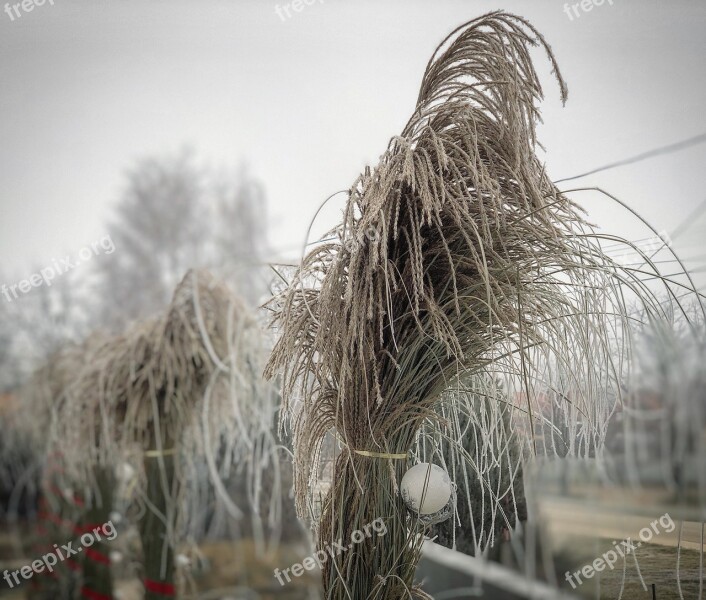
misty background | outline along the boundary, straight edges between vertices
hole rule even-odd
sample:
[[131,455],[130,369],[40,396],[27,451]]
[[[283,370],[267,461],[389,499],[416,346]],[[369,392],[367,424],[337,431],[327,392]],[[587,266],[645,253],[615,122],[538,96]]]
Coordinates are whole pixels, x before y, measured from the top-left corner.
[[[10,302],[0,296],[0,313],[7,326],[0,334],[0,344],[9,361],[10,338],[16,355],[44,357],[67,339],[77,339],[94,327],[115,328],[161,308],[182,272],[197,264],[218,269],[255,305],[268,298],[272,263],[297,264],[313,217],[326,198],[348,188],[365,165],[374,165],[391,137],[400,132],[413,109],[424,68],[435,47],[455,26],[499,7],[530,19],[552,46],[569,87],[569,101],[564,108],[544,60],[536,55],[546,92],[539,135],[548,172],[556,181],[705,134],[706,77],[701,64],[706,52],[706,4],[697,0],[614,0],[570,20],[560,0],[494,2],[462,0],[410,1],[322,0],[295,12],[286,1],[259,0],[219,1],[56,0],[12,20],[5,11],[0,18],[0,284],[12,285],[109,234],[116,248],[111,254],[99,253],[48,286],[40,286]],[[673,240],[675,250],[693,270],[700,289],[706,286],[702,173],[706,144],[693,142],[688,147],[561,184],[562,189],[599,186],[619,198]],[[571,193],[601,229],[637,241],[652,235],[637,219],[598,192]],[[323,207],[312,226],[309,242],[337,224],[345,197],[339,194]]]

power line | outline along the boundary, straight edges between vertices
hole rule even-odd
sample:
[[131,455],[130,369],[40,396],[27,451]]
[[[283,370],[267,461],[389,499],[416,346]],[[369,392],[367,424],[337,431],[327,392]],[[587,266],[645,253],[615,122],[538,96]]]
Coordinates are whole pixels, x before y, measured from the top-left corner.
[[[573,180],[604,171],[623,166],[632,164],[658,156],[673,153],[706,142],[706,132],[678,142],[655,149],[593,169],[584,173],[554,181],[555,184]],[[682,234],[706,208],[706,200],[675,229],[671,239]],[[304,243],[304,248],[320,243],[333,240],[338,238],[331,237]],[[326,203],[337,194],[346,192],[348,190],[341,190],[328,197],[316,211],[316,216]],[[654,238],[645,238],[638,240],[633,240],[635,244],[653,239]],[[621,246],[622,242],[606,245],[606,249],[612,246]],[[279,249],[286,251],[294,247],[289,246],[284,249]],[[272,263],[276,265],[285,263]]]
[[557,180],[554,183],[556,184],[577,179],[600,172],[618,167],[636,163],[653,157],[672,153],[678,151],[706,142],[706,132],[679,142],[648,151],[635,156],[608,164],[577,175]]

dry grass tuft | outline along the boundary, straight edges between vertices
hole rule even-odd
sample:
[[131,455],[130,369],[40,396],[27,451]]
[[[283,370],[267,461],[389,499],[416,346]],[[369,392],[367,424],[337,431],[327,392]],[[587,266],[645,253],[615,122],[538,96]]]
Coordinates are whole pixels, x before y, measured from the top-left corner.
[[[551,386],[550,375],[557,372],[566,398],[572,398],[590,436],[601,434],[592,427],[609,412],[605,399],[616,391],[623,363],[618,366],[607,341],[624,340],[626,289],[639,295],[649,318],[662,310],[632,271],[620,268],[605,254],[576,206],[554,186],[535,154],[538,103],[544,96],[528,50],[537,45],[547,53],[564,100],[567,90],[548,45],[537,30],[520,17],[496,11],[461,26],[440,45],[427,67],[414,113],[400,136],[393,138],[375,169],[366,169],[350,188],[343,220],[335,241],[319,245],[306,257],[287,288],[273,301],[274,323],[282,334],[271,356],[266,375],[283,374],[284,401],[293,423],[297,498],[299,513],[313,518],[321,546],[338,540],[348,543],[351,533],[381,516],[387,523],[388,535],[355,546],[326,563],[323,578],[327,598],[388,600],[427,596],[412,585],[419,549],[419,529],[406,513],[396,488],[410,461],[360,456],[356,451],[418,455],[418,435],[425,421],[440,419],[435,409],[441,393],[459,383],[459,373],[505,377],[530,398],[538,385]],[[321,515],[311,514],[319,470],[318,462],[323,438],[332,431],[342,446]],[[531,431],[536,420],[528,400],[525,414]]]

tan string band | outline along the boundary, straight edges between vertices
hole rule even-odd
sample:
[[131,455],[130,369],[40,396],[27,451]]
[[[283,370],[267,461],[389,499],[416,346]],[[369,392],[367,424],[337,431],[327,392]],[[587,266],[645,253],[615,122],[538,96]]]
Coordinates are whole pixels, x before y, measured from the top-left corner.
[[145,451],[144,456],[151,458],[157,458],[163,456],[171,455],[176,454],[177,448],[171,448],[164,450],[151,450]]
[[401,460],[407,458],[407,454],[395,454],[375,452],[362,450],[353,450],[356,454],[367,457],[375,458],[390,459],[394,459]]

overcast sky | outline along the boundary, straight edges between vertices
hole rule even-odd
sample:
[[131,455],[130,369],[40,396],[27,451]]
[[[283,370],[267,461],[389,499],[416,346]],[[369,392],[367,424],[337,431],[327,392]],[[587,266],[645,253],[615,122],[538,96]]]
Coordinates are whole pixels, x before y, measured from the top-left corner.
[[[0,272],[26,277],[32,266],[75,251],[106,233],[105,223],[121,191],[125,170],[141,157],[176,152],[185,145],[192,145],[205,163],[235,167],[243,160],[265,184],[269,200],[270,240],[275,258],[295,259],[315,209],[330,193],[347,188],[365,164],[374,164],[392,135],[398,134],[412,111],[425,64],[437,44],[457,25],[499,7],[529,18],[551,43],[569,87],[569,103],[562,109],[553,81],[545,76],[544,124],[539,132],[548,169],[555,180],[706,132],[706,36],[706,3],[702,0],[612,0],[570,19],[561,0],[486,1],[482,0],[320,0],[287,18],[284,6],[292,0],[278,0],[284,20],[277,15],[275,0],[56,0],[48,2],[17,18],[0,11]],[[602,186],[642,213],[660,230],[673,231],[706,197],[701,181],[706,167],[706,143],[690,149],[582,179],[577,184]],[[575,194],[600,226],[635,239],[646,235],[628,218],[595,194]],[[706,217],[700,217],[676,242],[677,250],[698,266],[706,263]],[[324,210],[313,231],[319,234],[335,224],[342,200]],[[541,73],[548,73],[541,54],[536,54]]]

